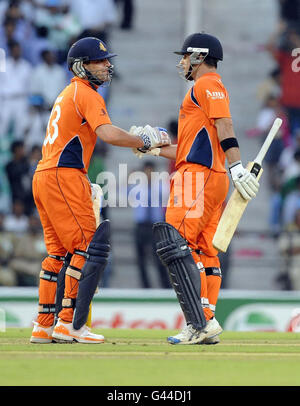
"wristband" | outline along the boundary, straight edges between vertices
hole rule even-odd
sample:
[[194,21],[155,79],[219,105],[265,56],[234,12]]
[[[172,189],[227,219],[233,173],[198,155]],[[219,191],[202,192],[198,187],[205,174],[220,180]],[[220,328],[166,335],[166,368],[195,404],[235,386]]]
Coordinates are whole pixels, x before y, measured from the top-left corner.
[[239,145],[237,139],[234,137],[230,137],[232,138],[227,138],[221,141],[220,144],[220,145],[224,152],[226,152],[228,149],[236,147],[237,148],[239,148]]

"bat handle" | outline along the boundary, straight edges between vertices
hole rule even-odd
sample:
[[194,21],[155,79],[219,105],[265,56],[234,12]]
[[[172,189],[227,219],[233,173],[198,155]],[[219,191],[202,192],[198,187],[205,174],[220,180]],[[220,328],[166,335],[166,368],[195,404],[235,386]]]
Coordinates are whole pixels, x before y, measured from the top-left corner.
[[253,166],[250,172],[251,173],[256,177],[257,177],[261,169],[261,165],[259,164],[260,163],[254,162]]

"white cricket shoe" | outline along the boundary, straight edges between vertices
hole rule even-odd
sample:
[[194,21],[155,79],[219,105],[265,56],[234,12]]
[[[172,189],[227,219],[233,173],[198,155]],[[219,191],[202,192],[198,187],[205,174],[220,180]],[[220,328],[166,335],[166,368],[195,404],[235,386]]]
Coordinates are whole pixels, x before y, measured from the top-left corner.
[[34,326],[30,340],[31,343],[35,343],[44,344],[52,343],[52,334],[54,329],[54,325],[53,325],[49,327],[45,327],[41,325],[37,322],[33,321]]
[[216,336],[208,338],[206,338],[200,343],[198,344],[213,345],[220,343],[220,340],[219,335],[216,335]]
[[64,322],[60,319],[59,319],[54,329],[52,336],[55,341],[59,342],[70,343],[75,342],[87,344],[97,344],[104,343],[104,336],[91,333],[90,328],[85,325],[80,328],[79,330],[75,330],[72,323],[68,323]]
[[223,331],[217,320],[214,318],[207,322],[206,327],[200,330],[196,330],[191,324],[187,325],[180,333],[175,336],[171,336],[166,339],[171,344],[183,344],[187,345],[194,344],[205,344],[205,340],[211,339],[219,335]]

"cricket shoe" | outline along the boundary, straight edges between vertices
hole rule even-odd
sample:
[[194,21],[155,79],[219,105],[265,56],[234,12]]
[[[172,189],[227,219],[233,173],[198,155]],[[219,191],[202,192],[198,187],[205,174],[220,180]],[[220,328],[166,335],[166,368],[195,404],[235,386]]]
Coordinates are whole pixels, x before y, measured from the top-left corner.
[[219,335],[216,335],[216,336],[208,338],[206,338],[201,342],[198,344],[213,345],[220,343],[220,340]]
[[196,344],[205,344],[204,340],[212,339],[218,335],[223,331],[217,320],[214,318],[207,322],[206,327],[200,330],[196,330],[191,324],[187,325],[178,335],[168,337],[167,340],[170,344],[183,344],[187,345]]
[[75,342],[87,344],[97,344],[104,343],[104,336],[91,333],[90,328],[85,325],[80,328],[79,330],[75,330],[72,323],[68,323],[64,322],[60,319],[59,319],[54,329],[52,336],[55,341],[59,343],[70,343]]
[[53,340],[52,335],[54,329],[54,325],[53,325],[49,327],[45,327],[41,325],[37,322],[33,321],[34,326],[30,340],[31,343],[35,343],[44,344],[52,343]]

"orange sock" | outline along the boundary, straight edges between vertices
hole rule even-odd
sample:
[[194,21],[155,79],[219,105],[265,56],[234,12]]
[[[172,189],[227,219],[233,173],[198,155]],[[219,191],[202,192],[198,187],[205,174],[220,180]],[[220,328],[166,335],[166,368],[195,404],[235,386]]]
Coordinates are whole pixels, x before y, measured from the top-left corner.
[[56,279],[59,272],[63,265],[63,259],[59,260],[48,256],[42,263],[42,269],[40,273],[39,294],[39,312],[37,320],[39,324],[45,327],[49,327],[53,325],[54,321],[55,314],[55,310],[56,292],[57,284]]
[[208,274],[207,276],[206,274],[207,286],[207,290],[208,298],[210,306],[210,308],[215,314],[215,310],[218,298],[221,285],[221,281],[222,279],[220,275]]
[[[72,322],[74,310],[73,306],[70,301],[64,299],[76,299],[78,291],[78,286],[81,275],[81,270],[83,267],[85,259],[82,255],[73,254],[70,264],[66,271],[65,280],[65,289],[64,294],[63,307],[59,314],[59,318],[66,322]],[[68,303],[65,306],[64,303]]]
[[[200,270],[201,288],[200,297],[201,297],[203,309],[206,320],[210,320],[214,315],[214,314],[209,307],[208,291],[207,286],[207,280],[205,271],[204,267]],[[191,253],[196,264],[200,262],[202,265],[202,263],[198,254],[194,251]]]

